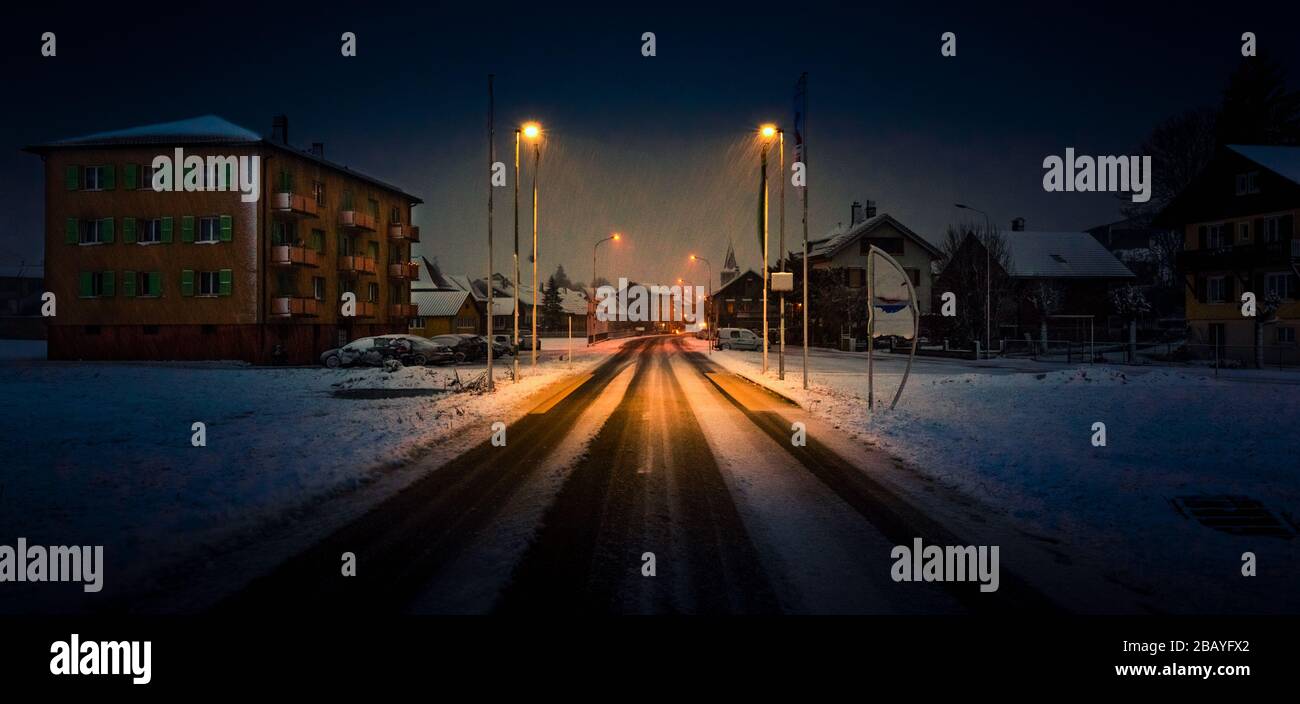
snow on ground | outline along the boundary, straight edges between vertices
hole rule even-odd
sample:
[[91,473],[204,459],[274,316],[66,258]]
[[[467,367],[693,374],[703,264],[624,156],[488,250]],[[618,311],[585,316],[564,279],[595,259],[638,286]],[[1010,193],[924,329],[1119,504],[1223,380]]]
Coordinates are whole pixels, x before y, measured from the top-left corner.
[[0,360],[6,361],[11,360],[46,360],[46,340],[0,339]]
[[[1237,537],[1209,529],[1177,514],[1171,503],[1176,496],[1231,493],[1256,498],[1276,512],[1300,518],[1300,478],[1295,457],[1299,456],[1300,374],[1273,371],[1253,377],[1248,370],[1215,378],[1212,371],[1145,367],[1041,365],[1023,360],[979,362],[918,360],[896,410],[867,415],[865,359],[823,352],[812,355],[811,389],[802,390],[798,348],[787,356],[787,379],[778,381],[774,368],[763,376],[758,352],[713,352],[713,361],[786,395],[843,430],[912,463],[919,471],[995,507],[1026,530],[1064,542],[1066,554],[1093,562],[1108,578],[1146,596],[1152,608],[1197,611],[1295,611],[1300,605],[1300,541],[1268,537]],[[886,354],[876,360],[876,402],[887,406],[902,376],[901,356]],[[1259,577],[1248,579],[1240,575],[1241,554],[1253,550],[1260,561]],[[1107,446],[1092,447],[1094,422],[1106,423]],[[692,347],[706,351],[705,342],[690,340]]]
[[[420,457],[420,467],[436,466],[464,448],[448,447],[472,430],[487,437],[493,421],[511,422],[527,411],[529,399],[569,374],[585,371],[622,345],[618,340],[575,351],[573,365],[547,354],[534,372],[523,359],[519,383],[508,380],[508,361],[495,369],[496,394],[456,393],[455,379],[468,382],[485,370],[484,365],[403,368],[391,373],[379,368],[260,368],[234,363],[105,363],[7,362],[0,365],[0,442],[6,454],[0,472],[0,543],[26,536],[31,544],[103,544],[118,583],[242,531],[247,531],[321,499],[346,493],[403,470],[402,463]],[[206,447],[191,446],[191,423],[206,423]],[[411,476],[391,487],[393,492],[416,478]]]

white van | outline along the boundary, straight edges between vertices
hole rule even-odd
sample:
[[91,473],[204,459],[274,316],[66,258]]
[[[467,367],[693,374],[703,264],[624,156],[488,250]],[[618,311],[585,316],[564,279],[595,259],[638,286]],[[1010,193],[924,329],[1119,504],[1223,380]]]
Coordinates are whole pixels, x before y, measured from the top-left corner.
[[761,348],[761,338],[750,330],[741,328],[722,328],[718,330],[717,348],[721,350],[735,349],[740,350],[757,350]]

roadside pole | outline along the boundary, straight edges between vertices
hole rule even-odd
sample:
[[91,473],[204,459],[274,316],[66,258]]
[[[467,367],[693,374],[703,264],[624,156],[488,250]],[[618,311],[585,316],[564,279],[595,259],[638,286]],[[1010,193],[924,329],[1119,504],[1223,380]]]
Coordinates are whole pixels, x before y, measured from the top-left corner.
[[[785,185],[787,177],[785,172],[784,149],[784,131],[779,129],[779,168],[781,183],[779,199],[779,240],[778,263],[781,272],[785,273]],[[783,289],[779,296],[780,313],[779,318],[779,346],[778,379],[785,380],[785,297]]]
[[491,176],[495,161],[494,120],[494,94],[493,87],[494,75],[490,74],[488,78],[489,100],[489,160],[488,237],[487,306],[487,381],[487,390],[494,391],[493,360],[493,293],[493,209],[494,187],[492,183]]
[[873,297],[875,290],[874,265],[874,257],[869,256],[867,265],[868,287],[867,297],[868,301],[867,349],[868,353],[868,407],[871,411],[874,407],[874,372],[873,368],[874,356],[873,346],[874,332],[874,318],[875,314]]

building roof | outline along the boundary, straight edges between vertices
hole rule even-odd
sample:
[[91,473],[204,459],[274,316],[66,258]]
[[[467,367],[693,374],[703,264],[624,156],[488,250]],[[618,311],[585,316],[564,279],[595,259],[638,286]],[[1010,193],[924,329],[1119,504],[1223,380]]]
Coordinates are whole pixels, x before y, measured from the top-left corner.
[[[901,233],[921,246],[934,258],[939,258],[943,255],[939,249],[887,213],[881,213],[845,229],[838,229],[822,239],[809,241],[809,258],[823,257],[830,258],[846,247],[857,241],[862,236],[868,234],[884,224],[890,224]],[[794,253],[797,258],[800,253]]]
[[1005,242],[1011,262],[1009,274],[1016,278],[1135,278],[1134,274],[1088,232],[1056,232],[1004,231],[1000,233]]
[[1289,146],[1243,145],[1228,145],[1228,149],[1295,183],[1300,184],[1300,147]]
[[418,315],[424,317],[448,317],[456,315],[462,307],[469,294],[465,291],[421,291],[411,291],[411,298],[418,308]]
[[560,288],[559,291],[561,298],[561,307],[566,314],[577,315],[586,315],[588,306],[587,295],[585,291],[564,288]]
[[58,149],[110,146],[182,146],[188,144],[217,144],[263,145],[287,152],[401,195],[418,204],[424,201],[395,186],[295,146],[264,138],[259,134],[230,122],[217,115],[206,115],[187,119],[94,133],[82,136],[62,139],[26,147],[26,152],[41,153]]
[[751,268],[737,274],[734,278],[723,284],[709,295],[713,296],[721,295],[725,290],[743,280],[747,277],[752,275],[761,279],[761,275]]

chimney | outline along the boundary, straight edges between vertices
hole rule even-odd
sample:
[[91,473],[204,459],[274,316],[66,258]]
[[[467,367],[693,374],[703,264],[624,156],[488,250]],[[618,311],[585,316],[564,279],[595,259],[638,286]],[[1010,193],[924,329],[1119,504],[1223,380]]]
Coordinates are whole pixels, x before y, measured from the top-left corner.
[[867,200],[865,204],[864,220],[876,217],[877,213],[876,202],[873,200]]
[[271,141],[286,145],[289,143],[288,138],[288,121],[286,115],[277,115],[273,117]]
[[850,228],[864,220],[863,213],[863,207],[861,203],[857,201],[854,201],[851,206],[851,211]]
[[1025,231],[1025,218],[1021,217],[1016,217],[1011,222],[1011,230],[1016,232]]
[[312,142],[310,150],[311,154],[323,159],[324,157],[324,146],[323,142]]

